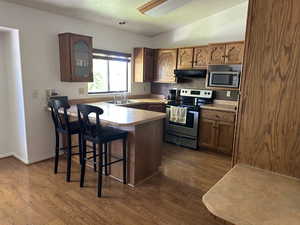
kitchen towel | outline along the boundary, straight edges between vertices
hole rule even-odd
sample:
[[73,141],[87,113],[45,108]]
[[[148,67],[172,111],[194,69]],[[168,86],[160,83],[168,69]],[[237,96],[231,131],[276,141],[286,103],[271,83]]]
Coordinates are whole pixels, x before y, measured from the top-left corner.
[[186,107],[182,107],[170,106],[170,117],[169,119],[170,121],[175,123],[186,124],[187,110],[187,108]]

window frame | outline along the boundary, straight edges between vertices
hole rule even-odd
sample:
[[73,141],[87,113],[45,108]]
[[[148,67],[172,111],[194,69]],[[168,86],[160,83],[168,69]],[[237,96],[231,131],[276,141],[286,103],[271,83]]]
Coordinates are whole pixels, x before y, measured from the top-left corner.
[[[126,90],[122,91],[89,91],[88,89],[88,94],[91,95],[103,94],[124,93],[128,93],[129,91],[129,63],[131,63],[131,55],[132,54],[113,51],[98,49],[93,49],[93,59],[100,59],[107,60],[107,64],[108,78],[107,76],[108,84],[108,90],[110,90],[110,69],[109,62],[112,61],[127,62],[126,67]],[[101,54],[105,56],[100,56],[96,54]]]

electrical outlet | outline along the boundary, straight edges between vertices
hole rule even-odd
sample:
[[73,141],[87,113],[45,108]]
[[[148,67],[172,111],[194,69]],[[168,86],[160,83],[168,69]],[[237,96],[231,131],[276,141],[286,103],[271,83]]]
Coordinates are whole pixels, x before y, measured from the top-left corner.
[[79,95],[84,95],[85,93],[85,88],[79,88],[78,91]]
[[231,91],[227,91],[226,95],[227,97],[231,97]]

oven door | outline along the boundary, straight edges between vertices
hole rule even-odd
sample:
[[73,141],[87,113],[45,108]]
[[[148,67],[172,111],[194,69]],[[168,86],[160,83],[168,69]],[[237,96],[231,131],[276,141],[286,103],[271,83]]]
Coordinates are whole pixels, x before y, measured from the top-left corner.
[[239,72],[211,72],[209,76],[209,86],[212,87],[223,87],[234,88],[238,88],[239,86]]
[[169,120],[170,116],[170,109],[167,105],[166,112],[167,116],[166,117],[166,131],[169,133],[174,133],[180,135],[180,134],[189,136],[196,137],[198,134],[199,114],[199,112],[197,111],[188,110],[187,115],[186,123],[184,124],[172,122]]

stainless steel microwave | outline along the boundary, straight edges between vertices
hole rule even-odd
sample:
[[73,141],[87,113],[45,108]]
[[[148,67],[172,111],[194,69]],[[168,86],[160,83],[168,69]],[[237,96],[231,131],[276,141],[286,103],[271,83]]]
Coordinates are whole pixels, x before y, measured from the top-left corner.
[[240,78],[240,72],[232,71],[213,71],[209,73],[208,87],[215,87],[234,88],[239,88]]

